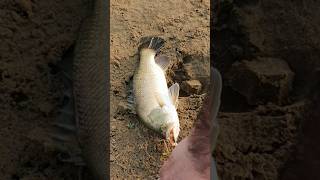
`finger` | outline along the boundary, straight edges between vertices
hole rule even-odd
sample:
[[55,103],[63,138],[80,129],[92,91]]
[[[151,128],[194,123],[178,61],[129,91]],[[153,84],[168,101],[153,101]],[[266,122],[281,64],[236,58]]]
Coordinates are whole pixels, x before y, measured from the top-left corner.
[[217,116],[220,108],[221,101],[222,81],[221,75],[217,69],[213,68],[211,70],[211,83],[213,87],[212,86],[211,93],[211,97],[208,97],[212,99],[211,114],[210,113],[211,119],[211,126],[212,124],[211,131],[211,150],[212,152],[215,148],[219,132],[219,127],[218,120]]
[[211,71],[211,77],[210,88],[207,96],[203,103],[202,109],[198,115],[198,119],[195,123],[193,130],[190,134],[190,138],[192,146],[189,150],[199,153],[199,151],[203,150],[203,152],[210,151],[211,147],[215,145],[215,141],[217,137],[218,133],[218,124],[216,118],[219,110],[220,104],[220,100],[222,85],[222,81],[220,73],[216,69],[212,68]]
[[201,110],[198,116],[198,120],[196,121],[194,126],[194,130],[191,134],[201,135],[205,135],[210,134],[210,129],[211,129],[213,125],[218,127],[217,117],[216,119],[219,109],[220,105],[220,101],[222,86],[222,79],[220,74],[218,70],[214,68],[211,68],[210,85],[209,91],[203,103],[202,109]]

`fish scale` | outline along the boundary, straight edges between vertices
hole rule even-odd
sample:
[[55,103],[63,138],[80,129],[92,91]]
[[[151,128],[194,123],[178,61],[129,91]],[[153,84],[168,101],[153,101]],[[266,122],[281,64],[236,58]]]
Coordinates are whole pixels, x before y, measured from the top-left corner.
[[80,143],[82,154],[87,165],[97,179],[108,179],[109,171],[108,165],[109,161],[109,122],[109,90],[108,86],[109,78],[109,64],[108,59],[109,55],[108,28],[107,20],[109,11],[108,6],[109,1],[103,0],[95,0],[93,6],[93,11],[84,21],[75,47],[73,65],[74,101],[75,99],[75,111],[78,133],[78,139]]
[[157,37],[151,37],[149,41],[141,44],[139,48],[140,54],[140,60],[139,65],[135,71],[133,78],[133,93],[135,101],[136,111],[142,122],[150,128],[160,133],[168,139],[172,145],[176,144],[180,130],[179,119],[176,109],[179,93],[179,86],[176,82],[168,89],[165,73],[170,63],[166,56],[159,56],[160,49],[164,44],[164,39]]

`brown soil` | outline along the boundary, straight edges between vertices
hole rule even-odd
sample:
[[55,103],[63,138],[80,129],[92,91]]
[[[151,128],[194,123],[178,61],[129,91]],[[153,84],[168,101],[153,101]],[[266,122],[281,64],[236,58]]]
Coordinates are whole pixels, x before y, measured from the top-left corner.
[[[234,0],[232,4],[227,1],[216,6],[216,12],[214,28],[215,42],[214,63],[222,72],[225,80],[220,117],[222,128],[216,152],[218,171],[223,179],[315,179],[316,172],[320,170],[318,141],[319,133],[314,126],[318,125],[317,120],[317,108],[313,108],[316,104],[311,104],[319,78],[318,73],[320,64],[319,43],[319,11],[314,8],[320,5],[316,1],[306,1],[302,3],[297,1],[238,1]],[[295,74],[292,91],[290,92],[288,103],[281,105],[267,103],[254,106],[248,104],[246,99],[234,90],[226,83],[228,78],[226,75],[234,62],[242,62],[243,60],[256,61],[258,57],[265,57],[280,58],[286,61],[291,69]],[[259,72],[266,72],[264,68]]]
[[54,72],[50,67],[61,58],[64,53],[74,42],[77,36],[77,32],[84,13],[84,6],[81,0],[77,1],[62,1],[58,0],[48,1],[16,0],[18,1],[2,0],[0,4],[0,108],[0,179],[22,179],[26,180],[55,179],[70,179],[75,175],[72,166],[57,161],[56,156],[57,152],[53,149],[45,145],[48,138],[46,134],[50,123],[57,117],[57,107],[59,104],[62,96],[61,81],[54,77]]
[[[216,155],[219,175],[224,179],[317,179],[316,172],[320,171],[319,142],[318,104],[313,104],[312,100],[319,100],[317,89],[320,75],[315,72],[320,68],[319,34],[320,22],[319,2],[310,0],[304,1],[281,1],[271,0],[242,1],[234,0],[231,5],[227,0],[212,8],[216,11],[214,22],[214,42],[213,63],[221,72],[226,83],[227,74],[234,61],[255,60],[258,56],[284,59],[295,74],[294,83],[286,104],[280,105],[269,103],[254,105],[248,105],[246,98],[224,83],[221,111],[219,115],[221,128]],[[56,75],[55,65],[75,42],[79,26],[84,15],[85,6],[82,0],[74,1],[69,0],[65,1],[56,0],[43,2],[31,0],[2,0],[0,4],[0,170],[0,179],[75,179],[77,174],[76,168],[69,164],[57,160],[58,151],[48,146],[48,124],[56,118],[58,109],[62,99],[62,82]],[[183,65],[192,61],[194,69],[202,73],[209,55],[209,1],[194,1],[172,0],[154,3],[146,0],[128,1],[111,1],[111,109],[111,175],[112,179],[155,179],[158,175],[158,171],[163,161],[168,155],[160,136],[147,128],[127,109],[126,102],[128,85],[138,61],[136,54],[139,41],[142,36],[159,35],[167,40],[162,53],[170,57],[172,64],[168,72],[169,85],[175,82],[180,82],[191,79]],[[203,99],[203,90],[199,95],[182,91],[178,109],[182,130],[180,139],[186,136],[195,120]],[[194,76],[204,84],[202,79]]]
[[[136,54],[137,52],[140,39],[145,36],[156,35],[163,37],[166,41],[165,47],[162,49],[162,53],[169,57],[172,63],[168,72],[169,86],[174,82],[180,82],[187,79],[178,74],[185,74],[181,68],[184,61],[197,61],[209,63],[208,54],[209,56],[209,1],[195,1],[171,0],[164,3],[153,3],[147,0],[143,0],[134,2],[120,1],[111,1],[111,95],[114,96],[111,105],[111,110],[115,114],[111,119],[111,175],[112,179],[156,179],[158,172],[163,161],[168,155],[162,137],[158,134],[148,129],[145,125],[141,123],[136,115],[130,114],[126,106],[128,85],[139,60]],[[179,106],[178,111],[182,128],[180,138],[184,137],[192,126],[202,102],[203,95],[186,95],[179,99]],[[209,66],[203,66],[203,68],[208,70]],[[191,60],[187,59],[191,56]]]

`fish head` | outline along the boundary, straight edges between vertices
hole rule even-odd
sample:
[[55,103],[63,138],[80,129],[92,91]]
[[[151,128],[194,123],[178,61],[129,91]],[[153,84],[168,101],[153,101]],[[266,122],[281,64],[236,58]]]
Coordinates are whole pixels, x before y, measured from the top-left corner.
[[174,146],[178,145],[177,144],[178,137],[180,132],[180,128],[179,126],[175,126],[175,125],[170,129],[169,133],[169,137],[170,143]]
[[180,132],[180,128],[178,115],[176,111],[169,114],[171,115],[167,117],[171,118],[169,119],[171,120],[167,123],[164,134],[165,134],[165,138],[172,144],[170,145],[176,146],[177,144],[178,137]]

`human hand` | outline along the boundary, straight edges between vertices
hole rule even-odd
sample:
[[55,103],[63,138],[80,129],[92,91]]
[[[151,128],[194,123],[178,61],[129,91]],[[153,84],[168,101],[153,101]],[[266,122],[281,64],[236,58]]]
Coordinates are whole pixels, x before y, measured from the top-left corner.
[[[176,147],[169,158],[164,164],[160,170],[160,179],[163,180],[196,180],[206,180],[210,179],[210,175],[211,165],[213,161],[211,153],[214,150],[219,130],[217,119],[217,114],[219,110],[220,104],[220,100],[222,84],[221,75],[216,69],[212,68],[211,71],[211,81],[209,93],[205,100],[201,111],[198,116],[198,121],[196,121],[194,127],[188,136],[181,141]],[[211,175],[211,179],[217,180],[216,172]],[[216,171],[215,167],[213,170]]]

